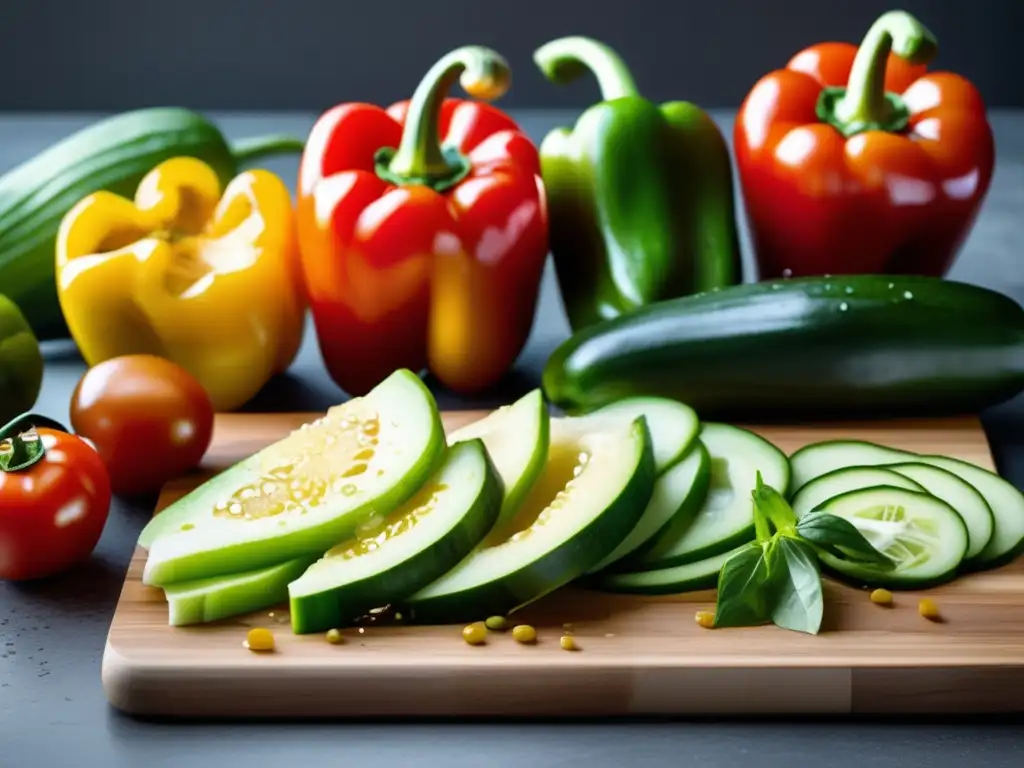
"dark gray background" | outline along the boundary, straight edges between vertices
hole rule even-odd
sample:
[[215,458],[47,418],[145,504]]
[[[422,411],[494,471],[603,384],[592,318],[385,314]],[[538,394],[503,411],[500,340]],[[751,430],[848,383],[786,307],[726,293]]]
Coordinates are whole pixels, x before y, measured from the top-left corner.
[[756,79],[810,43],[831,39],[859,41],[875,17],[895,6],[915,14],[939,37],[940,51],[936,66],[960,72],[977,83],[989,106],[1024,106],[1024,74],[1017,37],[1024,24],[1024,0],[635,0],[93,0],[0,0],[0,110],[111,110],[173,103],[200,109],[317,110],[347,100],[393,101],[407,96],[432,62],[452,48],[469,43],[490,44],[510,60],[515,81],[503,107],[578,107],[597,96],[593,83],[563,89],[547,84],[531,62],[532,50],[549,39],[568,34],[588,34],[607,41],[626,57],[645,95],[655,100],[686,99],[708,107],[737,107]]

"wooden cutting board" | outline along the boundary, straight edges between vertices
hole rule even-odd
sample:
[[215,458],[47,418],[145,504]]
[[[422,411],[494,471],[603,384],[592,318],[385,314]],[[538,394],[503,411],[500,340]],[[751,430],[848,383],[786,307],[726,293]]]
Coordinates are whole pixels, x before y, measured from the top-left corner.
[[[409,627],[381,625],[345,630],[346,643],[332,646],[320,636],[292,636],[285,606],[200,627],[169,628],[162,591],[140,584],[146,553],[140,549],[134,554],[110,629],[102,666],[103,685],[113,706],[137,714],[195,717],[502,716],[617,716],[646,714],[911,713],[1024,711],[1024,559],[996,571],[970,576],[931,591],[946,621],[933,624],[917,614],[918,593],[897,593],[894,608],[875,607],[865,592],[826,582],[826,608],[822,634],[813,637],[769,627],[706,631],[694,623],[695,610],[714,608],[714,591],[655,598],[605,595],[567,587],[522,611],[520,620],[537,626],[540,641],[534,646],[518,646],[508,634],[492,634],[486,646],[472,647],[461,641],[460,626]],[[753,427],[788,453],[817,440],[842,437],[872,440],[907,450],[948,454],[991,469],[994,463],[983,431],[977,419],[872,424]],[[278,439],[317,414],[218,415],[214,438],[201,474],[170,484],[161,495],[158,510],[203,479]],[[259,625],[273,629],[278,649],[272,654],[253,654],[242,646],[248,628]],[[484,412],[452,412],[444,415],[449,430],[482,417]],[[567,624],[581,650],[569,653],[558,646]]]

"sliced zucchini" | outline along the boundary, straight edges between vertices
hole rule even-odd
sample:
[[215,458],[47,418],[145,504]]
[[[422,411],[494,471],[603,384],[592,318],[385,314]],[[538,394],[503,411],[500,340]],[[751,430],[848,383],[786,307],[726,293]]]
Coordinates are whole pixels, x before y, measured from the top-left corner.
[[171,583],[256,570],[310,554],[319,555],[354,532],[371,514],[384,515],[413,495],[436,470],[445,453],[445,437],[435,400],[421,380],[408,370],[398,370],[365,395],[330,409],[325,416],[303,427],[211,479],[160,513],[143,532],[142,541],[151,545],[143,576],[145,584],[164,587]]
[[950,504],[962,517],[968,529],[968,549],[964,561],[965,566],[970,567],[973,560],[979,556],[992,537],[995,526],[993,513],[984,497],[975,487],[952,472],[941,467],[924,463],[909,462],[887,466],[891,469],[919,483],[926,491]]
[[448,437],[449,445],[476,438],[482,439],[490,457],[502,479],[505,493],[500,513],[493,530],[498,536],[521,506],[542,471],[546,461],[549,441],[549,413],[540,390],[535,389],[512,404],[501,407],[482,419],[452,432]]
[[899,463],[909,460],[914,454],[865,441],[851,440],[821,441],[807,445],[793,453],[789,458],[792,475],[791,493],[795,494],[810,481],[827,473],[850,467],[875,466]]
[[643,415],[646,419],[652,442],[656,472],[658,477],[683,459],[697,440],[700,424],[697,414],[692,408],[678,401],[666,398],[637,396],[624,398],[592,412],[590,416],[612,416],[633,419]]
[[512,525],[513,534],[502,540],[487,539],[450,572],[399,603],[404,617],[420,623],[442,623],[470,621],[511,612],[578,578],[614,550],[635,526],[651,497],[655,480],[653,452],[645,419],[594,419],[587,417],[552,419],[547,465]]
[[417,591],[455,567],[487,534],[499,514],[503,497],[502,482],[480,438],[452,445],[441,468],[413,497],[391,513],[369,519],[353,537],[334,546],[288,587],[292,629],[297,635],[349,625],[372,608],[388,605]]
[[735,548],[699,561],[662,569],[638,572],[600,574],[585,582],[585,586],[599,591],[619,593],[650,595],[678,594],[686,592],[716,588],[720,570],[727,560],[739,551],[748,547],[749,541]]
[[164,590],[169,609],[169,626],[179,626],[206,623],[284,604],[288,601],[288,584],[303,573],[317,558],[313,556],[307,556],[258,570],[237,574],[176,583],[168,586]]
[[1024,551],[1024,495],[1013,485],[998,475],[968,462],[943,456],[921,455],[913,460],[945,469],[955,474],[978,490],[986,500],[994,519],[994,528],[990,539],[985,547],[970,563],[972,569],[990,568],[997,567],[1014,559]]
[[637,524],[613,552],[587,572],[594,573],[613,566],[624,565],[630,558],[640,555],[652,541],[661,534],[677,527],[680,531],[689,525],[704,502],[710,483],[710,456],[702,444],[696,443],[685,459],[671,467],[657,479],[649,502]]
[[699,438],[711,457],[710,485],[704,502],[690,525],[681,530],[673,529],[656,541],[638,560],[629,562],[632,570],[655,570],[702,560],[732,549],[754,539],[753,505],[752,496],[758,471],[764,482],[785,496],[789,485],[789,464],[785,454],[768,441],[748,430],[720,423],[704,423]]
[[925,487],[911,478],[892,469],[860,466],[833,470],[815,478],[803,486],[793,497],[791,505],[796,516],[800,518],[813,511],[823,502],[849,491],[878,486],[888,486],[923,492],[927,492]]
[[861,585],[894,589],[922,588],[946,582],[954,578],[967,550],[968,532],[962,518],[948,503],[927,493],[900,488],[882,487],[858,489],[841,494],[819,505],[818,510],[844,518],[854,525],[876,549],[889,557],[896,567],[889,568],[838,557],[827,552],[819,552],[822,564],[837,575]]

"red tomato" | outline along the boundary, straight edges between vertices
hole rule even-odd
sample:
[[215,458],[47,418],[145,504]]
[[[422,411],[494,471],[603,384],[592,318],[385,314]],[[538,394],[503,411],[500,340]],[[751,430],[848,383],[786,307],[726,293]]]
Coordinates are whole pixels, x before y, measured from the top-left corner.
[[95,450],[76,435],[41,427],[37,432],[45,451],[44,457],[30,466],[16,471],[0,471],[0,579],[15,581],[41,578],[65,571],[88,558],[98,542],[109,513],[111,491],[107,471]]
[[114,494],[131,495],[157,491],[167,482],[187,472],[200,462],[212,439],[214,412],[210,397],[200,383],[182,367],[166,359],[148,355],[129,355],[108,360],[93,367],[81,379],[72,396],[70,415],[75,432],[92,441],[108,470]]

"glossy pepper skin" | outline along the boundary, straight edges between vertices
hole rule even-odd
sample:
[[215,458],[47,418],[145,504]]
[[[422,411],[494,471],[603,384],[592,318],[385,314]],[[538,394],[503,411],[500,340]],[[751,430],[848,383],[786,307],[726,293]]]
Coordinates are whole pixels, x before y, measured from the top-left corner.
[[496,383],[516,361],[532,327],[547,248],[547,213],[536,148],[508,115],[485,103],[443,97],[457,79],[470,96],[491,100],[506,92],[510,79],[508,65],[494,50],[468,46],[447,54],[428,72],[410,100],[386,108],[360,103],[341,104],[325,112],[313,127],[300,165],[298,213],[303,270],[323,360],[334,381],[351,395],[363,395],[397,368],[427,369],[447,388],[462,393],[478,392]]
[[656,105],[641,96],[624,62],[608,46],[586,37],[567,37],[548,42],[534,53],[534,60],[549,80],[562,85],[589,71],[597,77],[603,100],[584,111],[573,128],[555,128],[540,146],[542,173],[549,201],[551,249],[565,312],[574,331],[658,301],[737,284],[743,277],[735,214],[732,167],[726,140],[711,118],[695,104],[679,101]]
[[153,354],[177,363],[203,384],[217,411],[231,411],[248,402],[274,375],[288,369],[301,344],[305,306],[298,261],[297,236],[290,194],[283,181],[263,169],[244,172],[229,182],[222,192],[216,172],[196,158],[176,157],[157,165],[139,184],[133,201],[105,191],[84,198],[65,216],[58,234],[56,264],[59,301],[73,337],[89,366],[124,355]]
[[0,294],[0,423],[5,423],[15,416],[28,410],[35,404],[41,390],[44,368],[44,362],[38,341],[24,315],[10,299]]
[[735,152],[761,279],[830,274],[889,273],[943,276],[950,268],[988,190],[994,169],[994,141],[981,96],[972,84],[955,73],[925,71],[938,46],[932,34],[908,13],[893,11],[878,18],[859,48],[847,43],[824,43],[799,52],[786,66],[763,77],[745,98],[734,126]]

